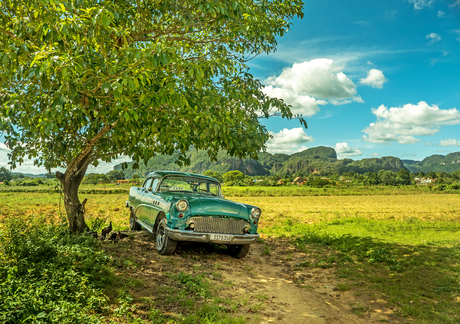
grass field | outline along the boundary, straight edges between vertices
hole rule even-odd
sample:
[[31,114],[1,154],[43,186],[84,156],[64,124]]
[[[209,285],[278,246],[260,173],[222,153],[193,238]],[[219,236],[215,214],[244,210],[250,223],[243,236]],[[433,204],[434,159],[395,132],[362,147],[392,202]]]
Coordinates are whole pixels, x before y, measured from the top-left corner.
[[[418,323],[460,323],[459,311],[460,305],[460,196],[456,194],[436,194],[421,190],[411,194],[400,188],[397,194],[389,194],[391,189],[386,188],[384,194],[356,195],[326,195],[286,196],[282,197],[270,196],[270,192],[253,197],[229,196],[230,191],[226,192],[227,198],[261,207],[263,212],[260,224],[260,232],[265,239],[288,239],[297,249],[306,253],[305,259],[299,264],[298,268],[336,268],[338,276],[347,282],[341,288],[375,294],[388,302],[394,310],[411,321]],[[43,215],[59,218],[59,194],[7,192],[0,192],[0,221],[12,216],[31,215]],[[97,218],[114,221],[115,229],[128,230],[128,211],[124,206],[128,194],[81,194],[81,199],[88,198],[86,209],[89,225]],[[267,254],[270,248],[267,244]]]

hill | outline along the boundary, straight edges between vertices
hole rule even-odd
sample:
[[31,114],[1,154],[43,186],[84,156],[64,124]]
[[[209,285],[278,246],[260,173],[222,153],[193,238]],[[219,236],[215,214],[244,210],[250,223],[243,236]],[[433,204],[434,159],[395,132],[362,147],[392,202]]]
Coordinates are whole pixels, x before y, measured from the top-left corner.
[[[262,153],[258,156],[259,160],[249,159],[245,159],[241,160],[235,157],[231,157],[224,151],[220,151],[217,157],[217,161],[211,162],[205,151],[200,151],[192,150],[187,154],[191,162],[189,166],[180,167],[174,162],[178,159],[176,155],[167,156],[163,155],[158,156],[149,160],[147,165],[141,162],[138,169],[132,169],[133,163],[128,163],[128,167],[124,172],[126,177],[131,178],[135,173],[144,178],[149,173],[155,170],[166,170],[202,173],[207,170],[222,173],[234,170],[238,170],[248,175],[253,176],[266,175],[275,173],[280,175],[300,173],[318,173],[325,174],[350,172],[363,174],[367,172],[377,172],[381,170],[389,170],[396,172],[401,169],[405,168],[401,160],[395,157],[389,157],[366,159],[356,161],[349,159],[338,160],[336,152],[333,148],[321,146],[309,149],[289,155],[285,154],[278,154]],[[121,170],[123,165],[119,164],[114,167],[115,170]]]
[[454,172],[460,169],[460,152],[455,152],[449,154],[445,156],[441,155],[433,155],[426,158],[421,161],[403,160],[404,165],[412,172],[426,172],[424,173],[433,172],[444,172],[449,173]]
[[[189,172],[198,173],[202,173],[207,170],[211,170],[222,174],[229,171],[238,170],[248,175],[254,176],[257,175],[267,175],[271,173],[268,170],[262,166],[261,162],[251,159],[247,159],[241,160],[235,157],[231,157],[224,151],[219,151],[217,158],[217,162],[211,162],[205,151],[201,151],[191,150],[187,155],[190,159],[191,163],[187,166],[181,167],[174,162],[177,160],[177,155],[159,155],[149,160],[147,164],[141,163],[140,162],[139,169],[132,169],[133,162],[128,163],[128,168],[123,171],[128,179],[132,177],[133,174],[137,174],[144,177],[149,173],[156,170],[165,170]],[[114,167],[115,170],[122,170],[122,165],[120,164]]]

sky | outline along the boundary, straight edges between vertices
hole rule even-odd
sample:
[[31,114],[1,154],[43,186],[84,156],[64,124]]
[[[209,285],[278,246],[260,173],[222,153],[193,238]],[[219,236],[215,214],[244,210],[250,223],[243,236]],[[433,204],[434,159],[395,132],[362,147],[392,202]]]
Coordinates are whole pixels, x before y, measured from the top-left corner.
[[[303,128],[298,120],[288,120],[278,117],[260,120],[273,137],[267,144],[267,152],[290,154],[318,146],[327,146],[335,149],[339,159],[350,158],[355,160],[388,156],[395,156],[401,159],[420,160],[434,154],[446,155],[460,150],[460,0],[305,0],[303,19],[293,19],[290,32],[278,39],[277,52],[259,55],[249,62],[250,72],[265,85],[263,91],[268,95],[285,99],[295,114],[301,114],[307,121],[308,129]],[[44,169],[35,168],[32,161],[27,161],[15,170],[24,173],[45,173]],[[113,165],[128,159],[123,158],[110,164],[102,163],[96,168],[90,167],[87,172],[107,172],[113,169]],[[0,138],[0,166],[6,166],[8,149]]]
[[278,117],[262,121],[274,137],[268,144],[268,151],[272,153],[292,153],[313,147],[324,146],[332,147],[338,152],[338,158],[358,159],[388,156],[395,156],[402,159],[419,160],[434,154],[446,154],[460,150],[460,0],[346,0],[306,0],[303,19],[295,19],[289,33],[278,40],[278,49],[275,53],[259,56],[250,63],[251,73],[265,84],[264,93],[281,98],[291,105],[293,112],[304,116],[308,124],[308,129],[303,129],[297,120],[288,121]]

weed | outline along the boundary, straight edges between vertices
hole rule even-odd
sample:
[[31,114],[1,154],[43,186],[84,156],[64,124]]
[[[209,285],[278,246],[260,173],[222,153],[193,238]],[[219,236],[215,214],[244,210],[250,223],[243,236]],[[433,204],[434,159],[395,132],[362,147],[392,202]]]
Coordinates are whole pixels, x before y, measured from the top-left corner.
[[224,284],[228,286],[233,286],[233,282],[230,280],[226,281],[224,281]]
[[338,283],[337,286],[337,290],[340,291],[346,291],[350,290],[351,287],[349,287],[351,286],[345,283]]
[[360,302],[355,302],[351,304],[352,308],[351,307],[352,312],[360,317],[361,317],[366,313],[370,311],[370,308],[361,304]]
[[264,301],[268,299],[268,296],[265,294],[259,294],[255,296],[257,297],[256,298],[260,300],[260,301]]
[[244,264],[243,267],[246,271],[250,272],[250,271],[254,270],[254,267],[252,266],[250,266],[246,264]]
[[219,279],[223,278],[222,277],[222,273],[217,271],[213,271],[212,274],[213,277]]
[[269,245],[265,244],[263,250],[262,255],[266,255],[267,256],[271,254],[271,249]]

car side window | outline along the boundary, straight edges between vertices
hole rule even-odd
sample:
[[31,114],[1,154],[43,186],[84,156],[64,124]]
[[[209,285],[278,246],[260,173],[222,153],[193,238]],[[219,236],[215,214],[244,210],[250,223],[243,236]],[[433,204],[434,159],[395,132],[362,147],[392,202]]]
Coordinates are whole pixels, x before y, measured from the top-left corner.
[[148,178],[144,183],[143,188],[147,189],[152,187],[151,186],[153,178]]
[[158,178],[154,178],[151,187],[153,191],[156,191],[158,184],[159,180]]

